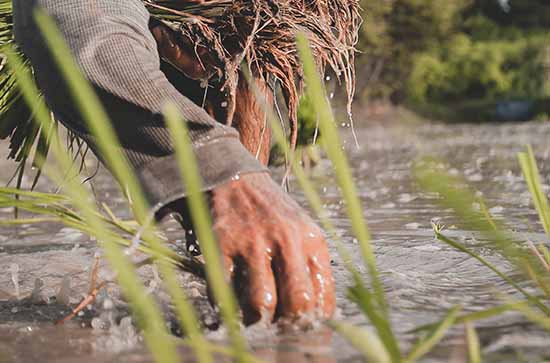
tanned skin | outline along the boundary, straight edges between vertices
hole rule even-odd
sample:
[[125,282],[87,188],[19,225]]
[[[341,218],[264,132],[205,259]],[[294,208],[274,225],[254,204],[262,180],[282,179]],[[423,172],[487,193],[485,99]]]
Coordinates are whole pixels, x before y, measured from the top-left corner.
[[[271,321],[281,318],[294,321],[305,315],[311,315],[317,318],[330,318],[335,310],[334,284],[327,245],[322,232],[304,210],[265,173],[244,174],[238,179],[219,186],[209,193],[210,209],[213,220],[213,228],[221,251],[227,278],[235,287],[243,313],[244,323],[251,324],[260,320]],[[236,110],[233,125],[239,132],[241,140],[245,147],[265,165],[269,159],[270,134],[266,124],[263,108],[257,101],[244,80],[238,84]],[[200,79],[207,74],[208,53],[203,49],[198,51],[187,40],[176,37],[167,27],[157,23],[151,30],[157,41],[161,57],[191,79]],[[185,216],[185,208],[183,204],[172,207]],[[206,108],[214,118],[219,110],[211,106]],[[264,84],[257,80],[259,88],[269,95]],[[267,102],[272,102],[270,95]]]

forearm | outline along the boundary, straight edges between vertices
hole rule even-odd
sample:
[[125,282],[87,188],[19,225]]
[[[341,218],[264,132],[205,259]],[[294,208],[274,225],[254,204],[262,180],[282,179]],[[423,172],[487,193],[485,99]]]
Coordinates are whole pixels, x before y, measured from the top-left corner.
[[[135,170],[152,205],[157,207],[186,195],[176,165],[169,133],[162,120],[162,108],[168,101],[177,105],[183,117],[187,122],[205,189],[210,189],[228,180],[236,174],[265,170],[241,145],[235,130],[216,123],[204,110],[194,104],[174,88],[160,69],[160,61],[154,40],[148,29],[148,13],[139,2],[123,0],[117,2],[107,1],[67,0],[63,2],[38,0],[55,19],[83,73],[95,88],[99,97],[112,121],[125,155]],[[82,137],[96,150],[96,143],[81,118],[58,70],[43,42],[37,35],[36,29],[30,17],[30,6],[15,1],[16,10],[15,19],[17,41],[30,58],[40,85],[52,110],[63,123]]]

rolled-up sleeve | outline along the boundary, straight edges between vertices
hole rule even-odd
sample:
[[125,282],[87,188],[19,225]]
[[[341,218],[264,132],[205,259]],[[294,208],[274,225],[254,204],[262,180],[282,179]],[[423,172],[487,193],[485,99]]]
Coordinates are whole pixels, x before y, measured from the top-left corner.
[[69,128],[88,142],[93,151],[97,151],[93,136],[89,133],[76,108],[61,76],[33,21],[32,10],[37,6],[44,8],[57,23],[85,77],[91,82],[111,119],[120,141],[123,153],[135,170],[152,207],[157,209],[168,203],[185,196],[186,192],[180,178],[169,133],[162,118],[162,109],[166,102],[171,102],[178,106],[183,118],[187,123],[205,190],[209,190],[239,174],[267,171],[242,145],[234,129],[218,123],[203,110],[179,92],[169,81],[160,68],[160,61],[155,40],[149,30],[149,14],[141,2],[137,0],[27,0],[14,2],[14,17],[16,41],[31,61],[37,80],[45,95],[47,101],[57,118]]

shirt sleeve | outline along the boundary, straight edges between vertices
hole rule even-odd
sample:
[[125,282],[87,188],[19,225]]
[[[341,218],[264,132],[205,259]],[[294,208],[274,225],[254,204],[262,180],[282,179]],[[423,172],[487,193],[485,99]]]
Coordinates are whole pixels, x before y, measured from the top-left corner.
[[150,14],[139,0],[28,0],[14,2],[14,18],[16,42],[30,59],[38,82],[52,111],[61,122],[84,139],[97,154],[96,144],[93,136],[89,134],[78,112],[49,52],[40,36],[32,15],[32,9],[39,5],[55,20],[83,73],[95,88],[113,124],[125,155],[135,170],[151,206],[157,210],[164,205],[185,196],[186,192],[180,178],[169,133],[165,126],[161,112],[167,101],[177,105],[187,124],[205,190],[209,190],[237,175],[245,173],[268,171],[240,143],[236,130],[218,123],[203,110],[178,91],[169,81],[160,68],[160,61],[156,43],[148,27]]

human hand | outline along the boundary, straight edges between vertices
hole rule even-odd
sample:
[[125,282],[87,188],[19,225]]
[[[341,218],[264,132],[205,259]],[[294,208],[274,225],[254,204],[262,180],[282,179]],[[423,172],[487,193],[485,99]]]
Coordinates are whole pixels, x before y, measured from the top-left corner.
[[[212,70],[208,65],[215,64],[207,48],[200,46],[195,46],[191,40],[179,32],[173,30],[163,23],[159,21],[153,21],[150,26],[150,30],[157,43],[158,50],[160,57],[180,71],[190,79],[199,80],[208,78]],[[189,1],[196,3],[201,3],[204,1]]]
[[244,175],[211,191],[211,208],[214,231],[217,237],[227,276],[235,288],[243,314],[244,324],[251,324],[261,320],[273,321],[278,318],[293,321],[305,315],[313,315],[319,318],[328,318],[333,314],[335,307],[334,283],[330,266],[330,259],[326,242],[320,229],[297,203],[274,182],[269,175],[262,173]]

